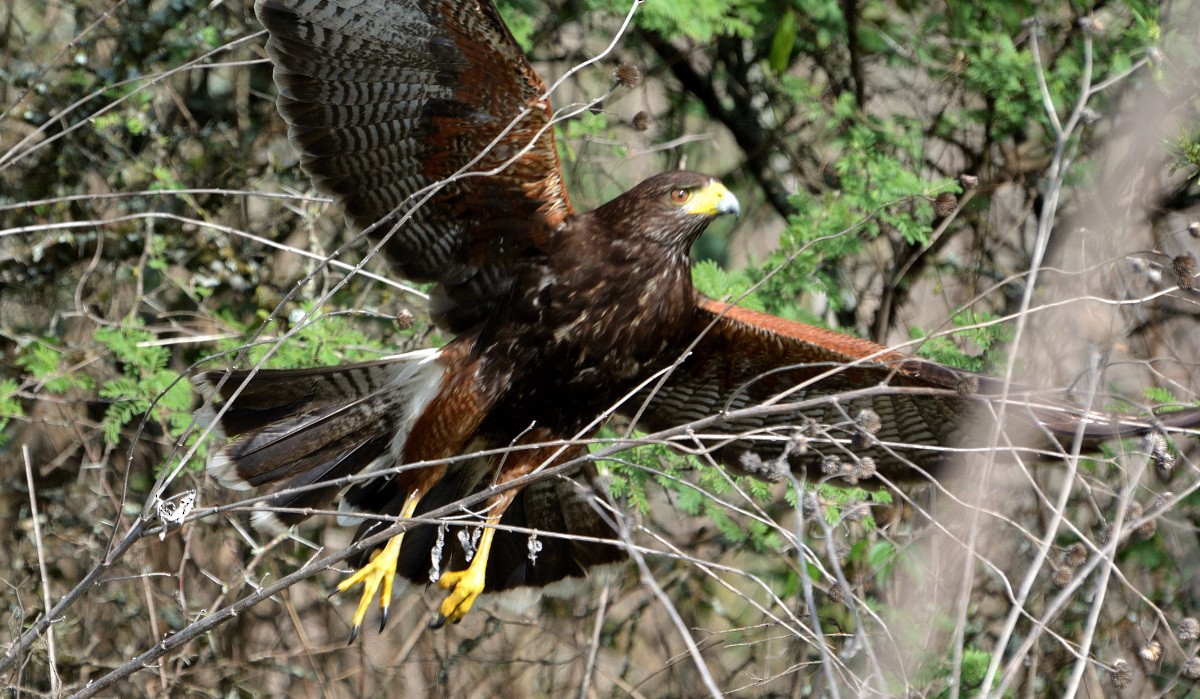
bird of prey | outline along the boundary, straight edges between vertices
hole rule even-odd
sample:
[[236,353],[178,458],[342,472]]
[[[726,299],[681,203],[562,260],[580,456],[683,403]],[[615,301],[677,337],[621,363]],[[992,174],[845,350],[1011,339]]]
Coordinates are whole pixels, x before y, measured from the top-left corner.
[[[1200,410],[1185,410],[1146,419],[1089,412],[1068,403],[1019,395],[1002,382],[909,357],[862,339],[781,319],[704,297],[692,288],[688,249],[711,220],[740,211],[735,195],[713,177],[682,170],[655,175],[593,211],[577,212],[569,201],[557,155],[547,86],[532,68],[490,0],[256,0],[289,137],[315,187],[334,196],[352,225],[367,232],[398,275],[434,284],[429,315],[456,339],[445,346],[368,363],[302,370],[209,372],[198,377],[225,442],[210,453],[209,472],[230,488],[270,487],[271,495],[254,519],[262,526],[291,526],[340,497],[340,510],[365,515],[358,539],[487,489],[486,505],[458,527],[481,535],[455,537],[431,523],[394,535],[338,587],[364,586],[351,633],[352,642],[377,592],[385,622],[395,576],[419,583],[434,577],[447,592],[437,623],[461,620],[482,593],[582,576],[591,565],[619,560],[611,522],[570,479],[535,479],[525,488],[506,486],[540,469],[580,460],[587,438],[613,409],[646,433],[697,423],[689,443],[737,472],[778,479],[786,471],[843,478],[904,480],[941,467],[969,429],[988,420],[1004,398],[1010,418],[1032,427],[1031,448],[1079,439],[1083,444],[1200,422]],[[537,557],[528,548],[529,530],[545,533]],[[346,488],[347,476],[377,473]]]

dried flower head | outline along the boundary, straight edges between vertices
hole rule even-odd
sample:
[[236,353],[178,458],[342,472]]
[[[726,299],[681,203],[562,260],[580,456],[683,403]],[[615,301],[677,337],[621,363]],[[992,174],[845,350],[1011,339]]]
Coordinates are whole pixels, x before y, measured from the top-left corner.
[[1190,680],[1195,680],[1200,679],[1200,658],[1194,657],[1184,663],[1181,670],[1183,676]]
[[855,416],[855,421],[860,429],[869,434],[874,435],[878,433],[882,426],[882,421],[879,415],[874,411],[870,409],[863,409]]
[[757,454],[748,450],[739,456],[739,466],[748,473],[769,482],[780,482],[785,479],[789,471],[786,456],[765,461]]
[[1093,15],[1089,15],[1084,17],[1080,17],[1076,22],[1077,26],[1088,32],[1097,33],[1103,31],[1104,27],[1103,21]]
[[614,75],[619,85],[626,88],[635,88],[641,84],[642,78],[642,72],[637,66],[630,63],[623,63],[618,65],[614,72]]
[[1056,589],[1064,589],[1069,585],[1075,574],[1074,567],[1063,566],[1056,570],[1052,578],[1052,583]]
[[[1154,532],[1158,531],[1158,521],[1151,519],[1143,522],[1134,530],[1139,537],[1146,539],[1154,536]],[[1142,514],[1145,514],[1145,510],[1141,506],[1141,502],[1129,502],[1129,511],[1126,515],[1126,521],[1135,521],[1141,519]]]
[[1112,663],[1110,670],[1110,683],[1114,688],[1121,689],[1128,687],[1132,683],[1133,675],[1133,668],[1125,659],[1118,659]]
[[1200,239],[1200,221],[1194,221],[1189,224],[1188,229],[1187,229],[1191,237],[1195,238]]
[[1157,663],[1162,655],[1162,645],[1156,640],[1152,640],[1139,650],[1139,655],[1146,663]]
[[845,592],[840,582],[835,581],[830,587],[828,593],[830,600],[836,603],[843,603],[846,597]]
[[1064,565],[1074,568],[1078,567],[1086,562],[1088,555],[1087,547],[1081,542],[1076,542],[1069,547],[1063,559]]
[[633,117],[631,122],[634,129],[640,132],[648,131],[652,126],[654,122],[653,118],[648,112],[643,110],[636,113]]
[[1181,620],[1176,632],[1177,638],[1183,643],[1189,643],[1200,639],[1200,621],[1192,617],[1187,617]]
[[874,477],[877,472],[877,465],[874,459],[870,457],[862,457],[855,462],[854,471],[854,476],[859,479],[869,479]]
[[799,456],[805,454],[809,450],[810,439],[807,437],[803,428],[796,428],[791,434],[785,448],[785,454]]
[[940,217],[945,217],[952,214],[957,206],[957,198],[954,194],[947,192],[943,192],[936,197],[933,205],[935,214]]
[[832,476],[841,474],[843,471],[843,467],[840,459],[836,456],[827,456],[821,460],[821,470],[823,474]]
[[412,327],[415,320],[413,313],[407,309],[402,309],[397,312],[395,319],[394,319],[399,329],[403,330]]
[[1197,259],[1192,253],[1188,252],[1175,257],[1172,263],[1172,270],[1176,277],[1176,283],[1183,290],[1190,291],[1196,289],[1197,279]]
[[980,180],[977,176],[969,174],[962,174],[959,178],[959,183],[964,190],[970,190],[976,188],[979,184]]
[[1152,507],[1155,511],[1163,511],[1169,508],[1175,501],[1175,496],[1170,490],[1159,495],[1155,500]]
[[1145,441],[1145,448],[1153,461],[1156,469],[1170,473],[1175,464],[1175,458],[1169,449],[1169,445],[1164,435],[1160,433],[1151,433],[1146,436]]

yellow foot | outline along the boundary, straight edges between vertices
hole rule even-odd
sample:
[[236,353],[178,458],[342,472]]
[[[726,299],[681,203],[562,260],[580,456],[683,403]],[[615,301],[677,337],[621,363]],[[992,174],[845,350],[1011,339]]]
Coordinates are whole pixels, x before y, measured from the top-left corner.
[[379,549],[372,553],[371,560],[351,576],[338,584],[337,592],[345,592],[361,582],[365,586],[353,619],[353,624],[348,643],[354,642],[373,598],[382,584],[382,593],[380,597],[381,616],[380,631],[384,629],[387,621],[398,557],[403,539],[403,533],[390,538],[383,549]]
[[469,611],[478,597],[484,591],[486,568],[486,558],[480,558],[477,552],[476,558],[466,570],[445,572],[438,581],[439,588],[452,590],[439,607],[439,617],[430,625],[434,628],[440,628],[447,621],[458,623]]

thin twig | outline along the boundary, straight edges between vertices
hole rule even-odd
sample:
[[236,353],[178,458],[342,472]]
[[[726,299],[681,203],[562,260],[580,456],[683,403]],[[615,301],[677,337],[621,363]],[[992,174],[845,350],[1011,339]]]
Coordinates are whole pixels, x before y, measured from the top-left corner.
[[[22,444],[22,453],[29,492],[32,521],[41,582],[42,597],[47,620],[52,619],[49,587],[50,583],[47,570],[36,495],[36,488],[29,448],[27,444]],[[51,689],[52,696],[59,696],[62,690],[60,677],[58,672],[54,630],[52,624],[47,624],[46,630]]]
[[605,585],[601,591],[586,662],[582,679],[580,683],[579,699],[587,699],[590,688],[596,660],[600,647],[600,638],[606,616],[608,600],[610,592],[610,585]]

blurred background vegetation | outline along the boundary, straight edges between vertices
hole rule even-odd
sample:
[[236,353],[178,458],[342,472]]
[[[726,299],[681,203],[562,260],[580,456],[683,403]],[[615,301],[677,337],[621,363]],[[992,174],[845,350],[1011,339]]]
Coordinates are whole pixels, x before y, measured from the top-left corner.
[[[575,75],[552,97],[559,110],[608,91],[618,62],[637,65],[646,77],[558,128],[561,155],[576,208],[590,209],[652,173],[681,166],[719,176],[745,204],[740,222],[715,226],[697,245],[697,283],[710,294],[898,346],[971,369],[1002,371],[1011,355],[1023,383],[1072,390],[1097,371],[1110,406],[1195,402],[1200,385],[1200,295],[1187,289],[1187,254],[1200,255],[1200,7],[1183,1],[645,0],[607,59]],[[6,683],[14,694],[79,690],[197,621],[349,540],[338,527],[306,527],[293,537],[267,540],[246,528],[245,507],[206,509],[238,500],[203,477],[203,445],[181,462],[194,440],[189,372],[277,345],[270,367],[355,361],[444,341],[426,323],[413,289],[357,274],[328,298],[366,247],[353,245],[325,263],[354,233],[300,171],[276,112],[263,34],[248,0],[6,1],[0,5],[0,575]],[[1183,450],[1170,486],[1141,473],[1146,457],[1131,443],[1085,463],[1049,559],[1032,557],[1058,493],[1055,467],[1030,467],[1018,487],[989,491],[983,525],[996,539],[961,590],[939,579],[926,535],[945,526],[937,487],[904,496],[824,485],[816,489],[823,517],[802,517],[796,491],[743,482],[650,446],[609,467],[614,490],[635,517],[649,570],[595,583],[574,598],[473,613],[460,627],[435,633],[424,628],[437,593],[402,596],[388,631],[345,648],[349,603],[323,600],[336,574],[312,577],[159,658],[109,690],[127,696],[414,695],[687,695],[704,692],[704,673],[733,695],[798,696],[831,691],[951,696],[977,693],[988,678],[1026,696],[1058,695],[1067,687],[1133,696],[1190,692],[1197,643],[1177,626],[1200,611],[1195,450]],[[609,0],[506,0],[499,7],[548,83],[609,45],[632,3]],[[153,511],[156,480],[167,496],[196,490],[199,518],[110,555],[140,513]],[[80,596],[30,648],[8,647],[101,563]],[[1101,548],[1111,539],[1118,550],[1107,578],[1070,556],[1080,540]],[[1037,561],[1022,619],[1005,623],[1029,559]],[[653,591],[661,587],[689,630],[703,669]],[[1143,525],[1130,537],[1110,526],[1121,518]],[[365,269],[387,279],[387,269],[372,259]]]

